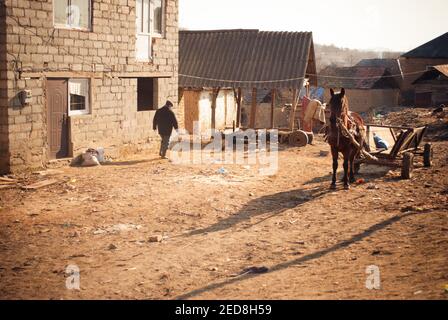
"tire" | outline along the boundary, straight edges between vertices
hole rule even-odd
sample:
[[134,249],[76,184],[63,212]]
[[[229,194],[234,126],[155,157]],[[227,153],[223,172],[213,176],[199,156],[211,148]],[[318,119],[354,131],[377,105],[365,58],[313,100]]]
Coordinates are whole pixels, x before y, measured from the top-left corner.
[[424,149],[423,158],[424,167],[431,167],[432,163],[433,153],[432,145],[429,143],[428,143],[424,145]]
[[403,156],[402,168],[401,173],[401,177],[404,179],[411,179],[412,177],[412,173],[414,166],[413,162],[414,160],[414,155],[413,153],[405,152]]

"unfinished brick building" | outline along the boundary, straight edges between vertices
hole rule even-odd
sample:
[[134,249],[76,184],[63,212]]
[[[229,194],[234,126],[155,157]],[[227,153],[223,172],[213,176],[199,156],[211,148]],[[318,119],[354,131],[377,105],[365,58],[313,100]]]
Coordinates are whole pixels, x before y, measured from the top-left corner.
[[152,130],[151,122],[156,109],[169,99],[175,104],[175,112],[179,113],[177,106],[178,78],[178,0],[5,0],[0,3],[0,172],[16,171],[28,168],[44,167],[50,160],[74,156],[89,147],[104,147],[107,155],[114,157],[153,149],[159,137]]

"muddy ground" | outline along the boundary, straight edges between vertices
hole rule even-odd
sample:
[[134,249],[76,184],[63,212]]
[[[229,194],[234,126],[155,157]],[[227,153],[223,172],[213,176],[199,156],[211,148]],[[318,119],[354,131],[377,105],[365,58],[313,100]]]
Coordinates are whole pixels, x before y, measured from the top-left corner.
[[[448,269],[448,141],[435,141],[433,167],[425,168],[419,162],[410,181],[399,179],[399,171],[370,166],[361,168],[360,177],[366,182],[353,185],[351,191],[344,191],[340,183],[337,190],[329,190],[331,157],[321,152],[330,149],[320,138],[305,148],[281,148],[279,155],[279,171],[273,176],[261,176],[256,165],[178,165],[151,157],[113,162],[100,167],[86,168],[65,167],[19,177],[22,184],[53,178],[57,180],[56,184],[33,191],[18,187],[0,190],[0,299],[174,299],[178,298],[193,299],[447,299]],[[80,272],[80,290],[66,289],[67,265],[76,265]],[[373,265],[380,271],[380,289],[366,289],[367,268]],[[269,272],[242,274],[248,267],[267,267]]]

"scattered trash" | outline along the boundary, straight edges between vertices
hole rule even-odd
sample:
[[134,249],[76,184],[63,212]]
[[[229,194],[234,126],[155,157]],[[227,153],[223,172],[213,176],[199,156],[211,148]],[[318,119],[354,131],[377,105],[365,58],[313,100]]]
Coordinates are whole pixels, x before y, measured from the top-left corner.
[[364,184],[366,182],[365,179],[361,178],[357,180],[356,183],[357,184]]
[[249,196],[253,197],[255,195],[253,194],[255,193],[251,192],[250,191]]
[[424,207],[412,206],[405,206],[401,208],[400,211],[404,213],[415,212],[423,212],[429,209],[422,208]]
[[260,274],[265,273],[269,271],[269,268],[268,268],[264,266],[258,267],[252,266],[254,267],[249,267],[244,269],[241,273],[230,275],[233,277],[240,276],[248,274]]
[[377,185],[373,184],[369,184],[367,187],[368,190],[378,190],[379,188]]
[[105,234],[110,234],[134,230],[138,230],[142,227],[141,225],[127,224],[116,224],[118,225],[113,225],[106,228],[100,228],[94,231],[93,232],[94,235]]
[[424,292],[421,290],[417,290],[419,291],[416,291],[412,294],[417,295],[418,295]]
[[155,235],[157,236],[153,236],[149,237],[148,242],[161,242],[163,240],[163,236],[159,235]]
[[211,267],[209,270],[213,272],[214,272],[218,271],[218,268],[216,267]]
[[34,183],[30,185],[24,186],[23,185],[22,189],[27,190],[34,190],[42,188],[48,186],[58,183],[58,180],[54,179],[47,179],[49,180],[45,180]]
[[103,157],[103,161],[104,159],[104,149],[102,156],[100,156],[100,154],[97,149],[89,148],[83,153],[74,158],[71,162],[72,167],[73,166],[80,166],[84,167],[95,166],[101,165],[98,159],[99,157]]
[[222,167],[216,171],[218,172],[216,173],[221,174],[226,174],[229,172],[224,168]]

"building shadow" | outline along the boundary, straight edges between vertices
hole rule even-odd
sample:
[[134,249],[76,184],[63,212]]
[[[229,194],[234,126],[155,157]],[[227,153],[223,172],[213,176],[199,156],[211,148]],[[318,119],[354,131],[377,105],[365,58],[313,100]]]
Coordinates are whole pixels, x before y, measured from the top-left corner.
[[[331,253],[348,247],[351,245],[361,241],[378,231],[383,229],[409,216],[416,214],[416,212],[410,212],[397,216],[393,217],[373,225],[362,232],[354,235],[349,238],[338,243],[330,247],[303,256],[296,259],[277,264],[271,267],[268,272],[263,274],[271,273],[283,270],[295,265],[299,265],[307,262],[321,258]],[[241,276],[214,283],[178,296],[174,299],[182,300],[192,298],[201,294],[214,290],[259,276],[261,274],[246,274]]]
[[247,203],[236,213],[224,219],[220,220],[216,223],[210,226],[204,228],[193,230],[183,236],[185,237],[221,231],[225,230],[256,217],[260,217],[257,222],[246,224],[242,229],[247,229],[263,222],[272,217],[290,209],[298,207],[306,203],[318,199],[333,190],[325,187],[318,187],[320,188],[306,189],[299,189],[281,192],[260,197],[252,200]]
[[7,72],[8,68],[7,57],[6,34],[7,30],[6,23],[6,5],[4,1],[0,1],[0,6],[0,174],[10,173],[10,151],[9,130],[8,107],[8,89]]

